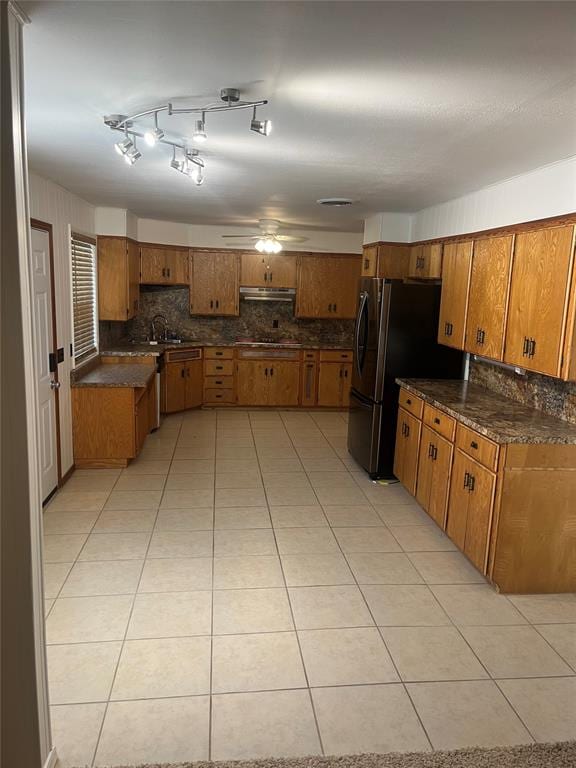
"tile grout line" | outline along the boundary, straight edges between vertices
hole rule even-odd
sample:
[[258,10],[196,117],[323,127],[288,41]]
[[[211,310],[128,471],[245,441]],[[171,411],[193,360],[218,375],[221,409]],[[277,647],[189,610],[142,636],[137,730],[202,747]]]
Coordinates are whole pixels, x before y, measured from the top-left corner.
[[[277,554],[284,583],[284,587],[293,627],[293,633],[295,637],[298,648],[299,656],[304,676],[306,683],[306,687],[317,734],[321,753],[322,755],[326,754],[324,747],[317,714],[312,694],[308,673],[305,662],[298,632],[292,604],[286,578],[283,561],[280,555],[276,533],[274,526],[272,526],[272,530],[274,538]],[[259,455],[257,451],[259,471],[262,477],[262,472]],[[271,520],[270,508],[268,504],[268,513]],[[268,503],[268,496],[265,489],[266,498]]]

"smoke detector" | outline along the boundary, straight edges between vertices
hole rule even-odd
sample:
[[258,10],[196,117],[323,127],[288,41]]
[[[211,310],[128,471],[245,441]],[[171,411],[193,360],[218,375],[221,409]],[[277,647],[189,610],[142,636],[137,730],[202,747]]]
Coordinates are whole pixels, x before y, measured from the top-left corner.
[[320,205],[328,207],[342,207],[352,205],[353,200],[348,198],[322,198],[315,201]]

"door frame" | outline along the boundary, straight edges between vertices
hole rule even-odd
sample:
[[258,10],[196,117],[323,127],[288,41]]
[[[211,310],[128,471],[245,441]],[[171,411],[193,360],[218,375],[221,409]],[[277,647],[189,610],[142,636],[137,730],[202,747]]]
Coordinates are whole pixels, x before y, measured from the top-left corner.
[[[57,361],[57,352],[58,348],[57,337],[56,300],[55,292],[54,269],[53,227],[51,223],[45,222],[31,217],[30,222],[30,230],[34,229],[48,233],[49,244],[50,285],[52,336],[53,343],[51,351]],[[57,470],[57,489],[63,485],[61,456],[60,404],[60,395],[59,388],[54,390],[55,400],[56,444]],[[53,375],[54,381],[59,382],[58,362],[56,365]]]

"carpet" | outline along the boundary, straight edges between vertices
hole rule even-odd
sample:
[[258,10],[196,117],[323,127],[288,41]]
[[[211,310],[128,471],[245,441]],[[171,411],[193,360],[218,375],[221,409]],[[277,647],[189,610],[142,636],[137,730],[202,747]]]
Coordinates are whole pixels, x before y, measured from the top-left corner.
[[426,753],[407,753],[365,754],[335,757],[277,758],[238,761],[208,762],[165,763],[141,764],[137,766],[116,766],[110,768],[574,768],[576,764],[576,741],[485,749],[477,748]]

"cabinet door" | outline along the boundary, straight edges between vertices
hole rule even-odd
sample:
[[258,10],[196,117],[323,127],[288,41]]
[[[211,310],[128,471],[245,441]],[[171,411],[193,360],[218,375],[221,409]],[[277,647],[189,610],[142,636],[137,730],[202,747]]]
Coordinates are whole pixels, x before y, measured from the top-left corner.
[[237,397],[238,405],[260,406],[264,406],[268,405],[269,391],[269,375],[270,361],[250,360],[238,360],[237,365]]
[[203,364],[202,360],[193,360],[186,363],[186,367],[185,406],[187,409],[201,406],[203,399]]
[[268,275],[269,269],[268,256],[255,251],[250,252],[241,253],[240,285],[248,287],[268,287]]
[[356,316],[356,312],[358,281],[360,276],[360,258],[356,257],[342,257],[331,260],[334,262],[332,266],[332,308],[328,315],[331,317],[345,319],[354,319]]
[[103,237],[99,236],[97,240],[97,251],[99,320],[125,321],[131,318],[129,302],[129,284],[127,242],[125,238],[117,237]]
[[394,465],[394,474],[412,495],[416,494],[418,464],[418,457],[420,445],[421,422],[402,408],[400,408],[398,414],[396,450]]
[[378,245],[363,246],[361,273],[361,277],[374,277],[377,275],[378,265]]
[[214,297],[214,315],[239,315],[239,257],[237,253],[222,252],[212,254],[213,264],[212,293]]
[[269,389],[268,398],[268,405],[273,406],[297,406],[299,399],[299,391],[300,365],[299,361],[291,361],[269,360],[268,377],[268,385]]
[[268,264],[268,277],[266,285],[281,288],[296,288],[296,269],[297,261],[296,256],[285,254],[273,254],[269,257]]
[[504,336],[512,257],[513,235],[485,239],[474,242],[465,342],[465,350],[479,355],[502,361],[504,342]]
[[429,244],[413,246],[410,251],[409,268],[409,277],[416,279],[440,279],[442,275],[442,243],[435,243]]
[[469,499],[464,552],[471,561],[482,573],[486,573],[489,539],[491,527],[496,478],[494,474],[472,461],[468,486]]
[[133,318],[138,313],[139,307],[139,294],[140,272],[140,250],[137,242],[132,240],[127,240],[127,247],[128,275],[128,301],[129,319]]
[[460,451],[456,451],[452,470],[446,532],[452,541],[464,552],[470,495],[468,488],[468,481],[472,462]]
[[432,457],[432,464],[433,468],[429,499],[428,514],[441,528],[445,530],[453,453],[453,444],[434,433]]
[[457,349],[464,349],[465,333],[472,260],[473,241],[457,243],[449,243],[445,245],[443,255],[441,301],[438,334],[438,342]]
[[422,431],[419,451],[416,498],[421,507],[427,512],[429,510],[434,467],[433,462],[434,447],[436,443],[435,434],[430,428],[423,426]]
[[314,407],[317,403],[317,363],[314,361],[304,361],[301,370],[301,405],[304,407]]
[[214,269],[214,264],[213,255],[209,253],[196,252],[192,254],[190,266],[191,270],[190,279],[190,313],[196,315],[211,315],[215,313]]
[[398,279],[404,279],[408,276],[410,255],[410,246],[394,245],[380,245],[378,248],[378,265],[376,275],[381,278]]
[[318,405],[328,407],[340,407],[342,400],[342,390],[343,386],[342,373],[342,366],[340,363],[322,362],[319,367],[318,388]]
[[573,225],[517,234],[515,242],[505,347],[505,362],[552,376],[560,375],[564,332],[565,314],[570,282],[573,254]]
[[165,249],[148,246],[143,246],[141,249],[141,275],[140,282],[144,284],[169,284],[169,279],[166,263],[166,253]]
[[181,284],[185,285],[189,283],[189,269],[188,264],[189,260],[188,253],[188,249],[176,250],[171,250],[165,249],[164,264],[168,283],[177,285]]
[[179,411],[186,409],[186,362],[167,362],[163,372],[163,411],[168,413]]
[[352,375],[352,363],[348,364],[341,364],[342,378],[342,385],[340,406],[344,408],[348,408],[350,404],[350,394]]

